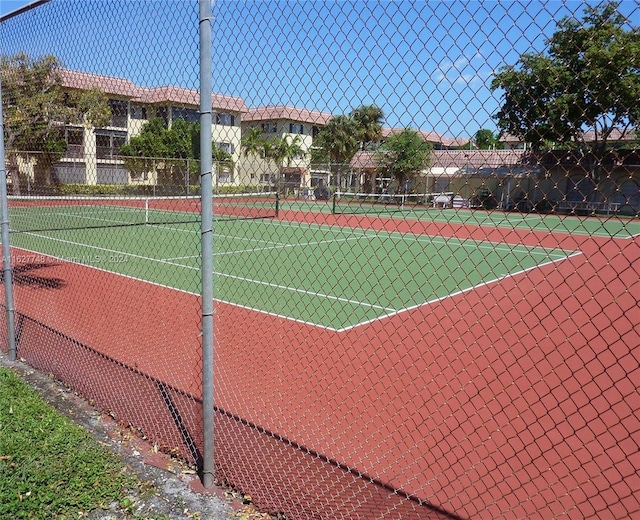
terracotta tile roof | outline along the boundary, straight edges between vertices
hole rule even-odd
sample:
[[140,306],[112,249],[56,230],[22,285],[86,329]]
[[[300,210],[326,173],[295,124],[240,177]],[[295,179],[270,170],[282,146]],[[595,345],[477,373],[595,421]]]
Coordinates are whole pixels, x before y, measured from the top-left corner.
[[[634,141],[639,139],[640,137],[637,131],[633,130],[623,130],[618,128],[614,128],[611,132],[607,139],[609,142],[618,141]],[[592,131],[588,132],[585,132],[583,137],[584,137],[585,142],[592,142],[596,140],[596,133]]]
[[146,88],[141,89],[141,95],[139,100],[144,103],[157,104],[168,102],[185,105],[199,105],[199,95],[197,91],[189,89],[170,86],[161,86],[163,87]]
[[136,98],[140,97],[142,88],[135,85],[130,80],[126,79],[94,74],[66,69],[60,69],[59,72],[61,76],[63,86],[71,89],[86,90],[97,88],[107,94],[122,96],[123,97]]
[[[448,147],[460,146],[469,142],[469,138],[455,138],[447,137],[432,131],[418,130],[417,131],[423,138],[427,142],[437,145]],[[386,138],[390,135],[403,131],[405,129],[393,128],[382,128],[382,137]]]
[[374,152],[364,151],[357,151],[350,163],[350,168],[355,170],[372,169],[376,168],[376,164],[374,159],[375,155]]
[[[506,166],[513,166],[522,164],[525,153],[521,150],[433,150],[431,157],[430,168],[456,168],[460,169],[469,168],[477,169],[484,168],[496,168]],[[375,158],[375,153],[367,151],[358,151],[350,162],[350,167],[355,170],[366,169],[373,169],[376,167]]]
[[433,150],[431,167],[456,168],[494,168],[504,166],[513,166],[517,164],[521,164],[526,153],[521,150]]
[[[65,69],[60,69],[63,87],[72,89],[87,90],[93,88],[97,88],[108,94],[128,98],[143,103],[157,104],[164,103],[173,103],[182,105],[199,106],[199,94],[197,90],[180,87],[168,86],[149,88],[136,86],[128,79],[112,77]],[[241,98],[216,94],[212,94],[212,108],[238,112],[246,112],[247,108],[245,103]]]
[[[164,87],[146,88],[142,89],[141,101],[146,103],[157,104],[169,102],[184,105],[198,106],[200,102],[199,94],[197,90],[180,87],[170,86],[162,86]],[[240,98],[216,94],[212,94],[212,105],[214,109],[221,109],[243,113],[247,111],[246,103]]]
[[[640,139],[638,132],[632,129],[626,130],[614,128],[608,138],[608,142],[623,141],[634,141]],[[523,142],[521,138],[509,134],[505,134],[500,137],[500,142],[513,143],[521,143]],[[595,131],[588,131],[583,134],[584,142],[591,142],[595,141],[596,135]]]
[[507,143],[522,143],[522,140],[518,137],[515,136],[511,134],[505,133],[507,134],[502,134],[499,139],[500,142]]
[[244,122],[270,121],[279,120],[286,120],[321,125],[325,125],[333,118],[332,114],[301,108],[286,106],[266,106],[252,109],[249,109],[243,117]]
[[454,137],[456,138],[443,137],[443,142],[444,146],[451,148],[456,147],[460,147],[466,145],[470,142],[471,138],[469,137]]
[[219,94],[212,94],[212,105],[214,109],[217,108],[231,111],[240,112],[244,114],[249,110],[245,102],[242,98]]

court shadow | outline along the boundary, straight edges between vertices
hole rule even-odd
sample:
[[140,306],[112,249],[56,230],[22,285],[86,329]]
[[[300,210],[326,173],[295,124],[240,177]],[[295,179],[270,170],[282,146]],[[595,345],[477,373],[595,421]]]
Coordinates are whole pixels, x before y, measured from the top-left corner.
[[[66,284],[62,279],[55,277],[45,276],[33,273],[33,271],[55,266],[51,263],[24,263],[13,268],[13,282],[17,285],[45,289],[62,289]],[[4,272],[0,272],[0,283],[4,283]]]

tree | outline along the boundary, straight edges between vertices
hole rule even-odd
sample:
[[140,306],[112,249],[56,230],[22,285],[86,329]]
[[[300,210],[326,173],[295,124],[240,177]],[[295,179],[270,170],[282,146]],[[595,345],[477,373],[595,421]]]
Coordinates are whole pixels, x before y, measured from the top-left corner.
[[301,145],[301,138],[298,134],[292,137],[287,135],[279,137],[275,137],[266,142],[266,150],[265,157],[273,161],[278,169],[278,185],[282,178],[281,171],[284,166],[289,166],[295,158],[303,156],[307,154]]
[[585,7],[583,19],[563,18],[558,24],[557,30],[547,42],[547,53],[524,53],[515,65],[502,67],[491,83],[492,90],[502,89],[502,107],[494,116],[501,130],[519,137],[539,150],[548,143],[577,148],[587,152],[597,159],[607,147],[607,141],[615,129],[626,131],[638,126],[640,118],[640,30],[636,27],[630,27],[627,20],[618,12],[618,1]]
[[[266,159],[269,146],[260,129],[256,127],[251,127],[241,139],[240,147],[241,149],[241,154],[246,157],[255,157],[261,159]],[[261,170],[260,174],[266,173]]]
[[359,149],[358,138],[358,126],[354,120],[344,115],[340,115],[331,119],[327,124],[318,134],[314,140],[314,144],[318,149],[313,153],[319,157],[328,157],[330,164],[330,168],[337,176],[339,185],[341,183],[344,171],[344,166],[349,163]]
[[384,120],[384,114],[382,110],[375,105],[364,105],[355,109],[351,112],[349,117],[357,124],[357,137],[360,143],[360,150],[366,150],[370,143],[381,140],[382,134],[382,124]]
[[0,60],[5,146],[9,154],[9,172],[11,176],[14,192],[20,193],[20,177],[18,163],[18,156],[26,157],[28,152],[37,152],[28,155],[35,158],[34,174],[37,185],[42,186],[56,181],[51,176],[51,166],[66,154],[67,145],[64,135],[65,126],[69,124],[91,127],[107,126],[111,116],[106,95],[97,89],[79,92],[64,90],[60,73],[61,63],[56,57],[50,55],[34,60],[24,53],[19,53],[12,57],[2,56]]
[[406,129],[388,137],[380,148],[375,154],[375,160],[381,173],[392,178],[398,190],[404,191],[412,179],[428,167],[432,148],[416,130]]
[[495,135],[491,130],[487,129],[481,129],[476,132],[473,138],[473,143],[477,149],[482,150],[486,150],[495,149],[500,147],[499,136]]
[[314,145],[310,148],[309,152],[309,156],[311,165],[319,165],[323,164],[327,165],[331,162],[331,158],[327,150],[318,144],[318,136],[314,141]]
[[232,155],[228,152],[218,147],[217,143],[212,143],[212,157],[214,165],[216,169],[216,179],[220,179],[220,173],[223,171],[228,171],[232,172],[234,168],[235,164]]
[[[152,171],[157,172],[159,184],[178,186],[195,183],[193,179],[199,172],[198,161],[200,157],[200,124],[196,122],[188,122],[181,119],[174,120],[169,129],[163,119],[155,118],[145,123],[139,135],[131,138],[128,143],[120,147],[120,153],[124,156],[127,169],[142,176]],[[231,154],[217,147],[215,143],[212,143],[212,158],[218,166],[233,169],[234,164]]]
[[349,162],[353,157],[358,149],[358,140],[357,142],[358,128],[354,120],[344,115],[340,115],[330,120],[317,136],[314,144],[326,150],[332,162],[343,164]]
[[199,142],[200,132],[200,125],[196,122],[188,122],[181,119],[177,119],[172,122],[170,127],[163,134],[163,141],[168,151],[168,157],[185,159],[200,158]]
[[168,147],[163,137],[167,130],[165,122],[160,118],[153,118],[145,123],[142,128],[139,135],[130,138],[128,143],[120,147],[120,153],[125,156],[130,157],[141,157],[154,158],[169,157],[170,155]]
[[246,157],[253,156],[264,157],[266,150],[266,142],[260,129],[256,127],[253,127],[248,130],[241,140],[241,151]]

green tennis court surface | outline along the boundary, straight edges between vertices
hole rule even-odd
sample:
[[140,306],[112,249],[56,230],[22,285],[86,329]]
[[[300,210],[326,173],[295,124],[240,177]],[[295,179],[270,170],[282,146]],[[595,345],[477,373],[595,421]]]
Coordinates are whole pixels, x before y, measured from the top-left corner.
[[[217,221],[214,227],[214,296],[218,300],[330,329],[341,330],[386,317],[545,264],[567,258],[571,251],[432,236],[405,234],[307,224],[268,219]],[[166,224],[23,231],[11,234],[12,246],[28,251],[26,258],[13,258],[15,268],[24,263],[38,264],[38,270],[65,261],[83,264],[192,293],[199,293],[199,226],[196,222],[186,223],[171,222]],[[102,218],[110,219],[103,209]]]
[[[560,233],[599,237],[624,238],[640,235],[640,219],[614,215],[583,216],[511,212],[497,210],[441,209],[430,206],[407,203],[403,206],[391,204],[376,204],[368,202],[338,202],[335,206],[335,214],[351,215],[350,214],[385,218],[414,219],[439,223],[506,228],[513,229]],[[284,200],[279,204],[282,210],[333,212],[334,207],[331,201],[325,202]]]

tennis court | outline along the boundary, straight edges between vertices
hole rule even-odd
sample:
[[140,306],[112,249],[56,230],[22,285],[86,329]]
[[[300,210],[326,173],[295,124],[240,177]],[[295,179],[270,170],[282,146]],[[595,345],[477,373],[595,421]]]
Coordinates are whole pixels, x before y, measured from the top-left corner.
[[318,211],[342,215],[378,216],[382,218],[412,219],[437,223],[492,227],[556,233],[568,233],[587,237],[624,238],[640,235],[640,222],[636,219],[610,214],[580,216],[571,214],[548,214],[513,212],[498,210],[479,210],[464,208],[437,208],[430,204],[416,203],[416,196],[405,196],[398,202],[391,197],[387,200],[378,198],[366,197],[357,200],[351,193],[349,197],[339,196],[326,203],[309,202],[292,200],[283,201],[280,205],[282,209]]
[[[461,510],[457,497],[510,471],[525,477],[532,489],[546,490],[550,477],[556,483],[553,500],[580,500],[582,489],[575,482],[588,482],[594,494],[614,488],[618,497],[628,488],[624,478],[611,484],[596,466],[575,464],[574,455],[588,445],[623,445],[629,431],[637,431],[637,418],[620,395],[607,395],[604,404],[615,416],[585,430],[583,419],[590,416],[588,388],[610,385],[612,371],[598,360],[609,344],[624,353],[636,342],[635,323],[623,309],[635,309],[637,245],[630,237],[630,221],[622,221],[620,237],[599,238],[561,232],[445,223],[380,215],[338,215],[323,211],[328,204],[313,202],[296,212],[286,202],[255,196],[215,201],[214,296],[216,300],[216,400],[219,456],[236,482],[272,461],[286,460],[280,487],[291,485],[288,471],[300,467],[298,446],[308,447],[365,475],[384,476],[402,464],[407,473],[393,485],[447,510]],[[157,432],[161,444],[197,460],[188,448],[199,443],[200,347],[199,329],[200,237],[198,201],[189,198],[91,199],[13,199],[10,204],[20,355],[41,369],[50,372],[146,432]],[[232,416],[275,435],[266,449],[263,434],[250,441],[225,421]],[[554,396],[568,394],[559,414],[540,404],[540,396]],[[615,322],[615,338],[606,345],[592,338],[601,330],[611,332]],[[549,500],[540,492],[526,502],[533,508],[543,509]],[[492,511],[505,510],[510,497],[491,502]],[[615,297],[617,314],[601,311]],[[582,219],[586,224],[603,225],[605,219]],[[545,444],[550,436],[561,439],[551,449]],[[486,212],[458,211],[478,219]],[[255,462],[248,454],[265,456],[265,464]],[[340,480],[324,477],[332,491]],[[613,467],[616,450],[602,464]],[[196,432],[195,440],[181,436],[185,430]],[[142,410],[132,409],[137,399],[145,402]],[[392,440],[381,448],[380,437]]]
[[[220,301],[332,330],[343,330],[400,313],[550,263],[566,259],[573,251],[447,237],[339,227],[256,217],[275,215],[262,200],[257,206],[252,199],[251,205],[229,211],[229,206],[215,205],[223,218],[214,222],[214,276],[215,298]],[[11,206],[11,223],[21,231],[14,234],[11,245],[46,257],[48,261],[62,261],[83,264],[195,294],[199,292],[200,232],[194,199],[168,199],[57,200],[43,199]]]

